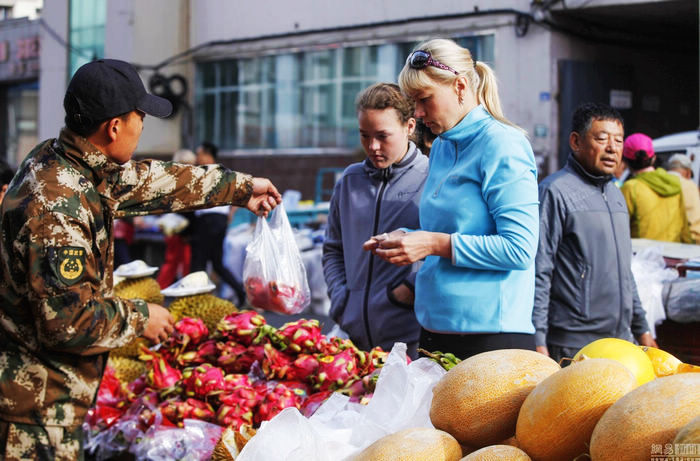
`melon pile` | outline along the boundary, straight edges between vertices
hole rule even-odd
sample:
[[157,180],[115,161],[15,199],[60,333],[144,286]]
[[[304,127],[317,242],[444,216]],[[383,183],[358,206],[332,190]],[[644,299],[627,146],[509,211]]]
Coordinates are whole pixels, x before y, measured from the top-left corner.
[[[700,429],[700,372],[700,367],[684,364],[668,353],[655,348],[641,347],[620,339],[604,338],[582,348],[568,367],[562,368],[550,358],[532,351],[520,350],[500,350],[482,353],[464,360],[449,370],[433,389],[430,417],[435,429],[451,435],[461,446],[464,458],[443,456],[439,459],[470,460],[557,460],[590,459],[594,461],[651,459],[653,447],[666,447],[676,439],[688,443],[696,443]],[[392,457],[385,453],[381,456],[366,456],[365,460],[418,460],[422,457]]]

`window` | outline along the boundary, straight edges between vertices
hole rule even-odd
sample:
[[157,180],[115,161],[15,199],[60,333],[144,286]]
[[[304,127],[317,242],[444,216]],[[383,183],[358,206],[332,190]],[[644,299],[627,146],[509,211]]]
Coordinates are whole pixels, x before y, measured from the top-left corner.
[[[214,142],[223,150],[253,150],[326,149],[336,148],[351,150],[360,147],[354,103],[357,95],[362,89],[378,81],[396,81],[406,57],[417,42],[406,42],[357,47],[330,46],[324,49],[296,53],[200,63],[197,67],[196,112],[197,128],[196,139]],[[493,35],[456,38],[459,44],[470,48],[476,59],[493,63]]]
[[104,57],[104,46],[106,11],[106,0],[70,0],[70,34],[69,39],[71,47],[69,58],[69,70],[71,77],[80,66],[96,58]]

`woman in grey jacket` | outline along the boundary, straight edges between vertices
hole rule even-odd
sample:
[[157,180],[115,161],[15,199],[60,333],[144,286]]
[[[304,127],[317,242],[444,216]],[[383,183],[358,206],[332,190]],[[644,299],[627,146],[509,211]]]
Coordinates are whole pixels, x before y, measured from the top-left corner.
[[413,287],[418,264],[399,267],[382,260],[371,253],[363,251],[362,244],[370,237],[403,227],[418,228],[418,206],[428,169],[428,160],[409,139],[415,128],[412,102],[403,96],[396,84],[378,83],[367,88],[357,97],[356,104],[361,140],[367,159],[363,162],[350,165],[336,185],[331,200],[323,252],[323,268],[331,302],[330,315],[360,348],[367,350],[378,345],[388,351],[396,341],[407,343],[409,355],[415,358],[420,331],[413,309]]

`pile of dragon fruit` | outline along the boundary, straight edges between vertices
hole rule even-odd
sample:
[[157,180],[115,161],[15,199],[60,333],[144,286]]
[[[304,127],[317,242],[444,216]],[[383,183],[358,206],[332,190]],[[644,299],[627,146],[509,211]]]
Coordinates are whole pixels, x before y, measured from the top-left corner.
[[95,406],[89,410],[85,427],[94,434],[128,420],[134,430],[142,432],[154,424],[170,427],[183,427],[184,419],[195,419],[238,430],[243,425],[257,427],[287,407],[295,407],[308,417],[335,391],[349,395],[351,401],[367,403],[371,397],[378,373],[388,353],[379,348],[368,351],[359,350],[350,340],[323,336],[318,321],[303,319],[285,324],[278,329],[266,324],[265,318],[254,311],[244,311],[226,316],[211,334],[201,319],[185,318],[176,323],[173,335],[159,347],[149,349],[143,347],[140,359],[148,363],[148,371],[132,383],[120,383],[110,368],[106,370]]

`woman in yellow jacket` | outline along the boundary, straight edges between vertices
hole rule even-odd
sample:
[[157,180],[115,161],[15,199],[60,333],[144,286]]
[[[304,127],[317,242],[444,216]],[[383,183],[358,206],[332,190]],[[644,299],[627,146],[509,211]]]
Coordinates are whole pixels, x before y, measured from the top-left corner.
[[655,157],[651,138],[641,133],[636,133],[629,136],[624,142],[623,159],[628,165],[633,177],[625,182],[621,187],[621,191],[626,200],[630,216],[631,237],[676,242],[695,243],[691,236],[685,210],[679,177],[667,173],[663,168],[653,168]]

